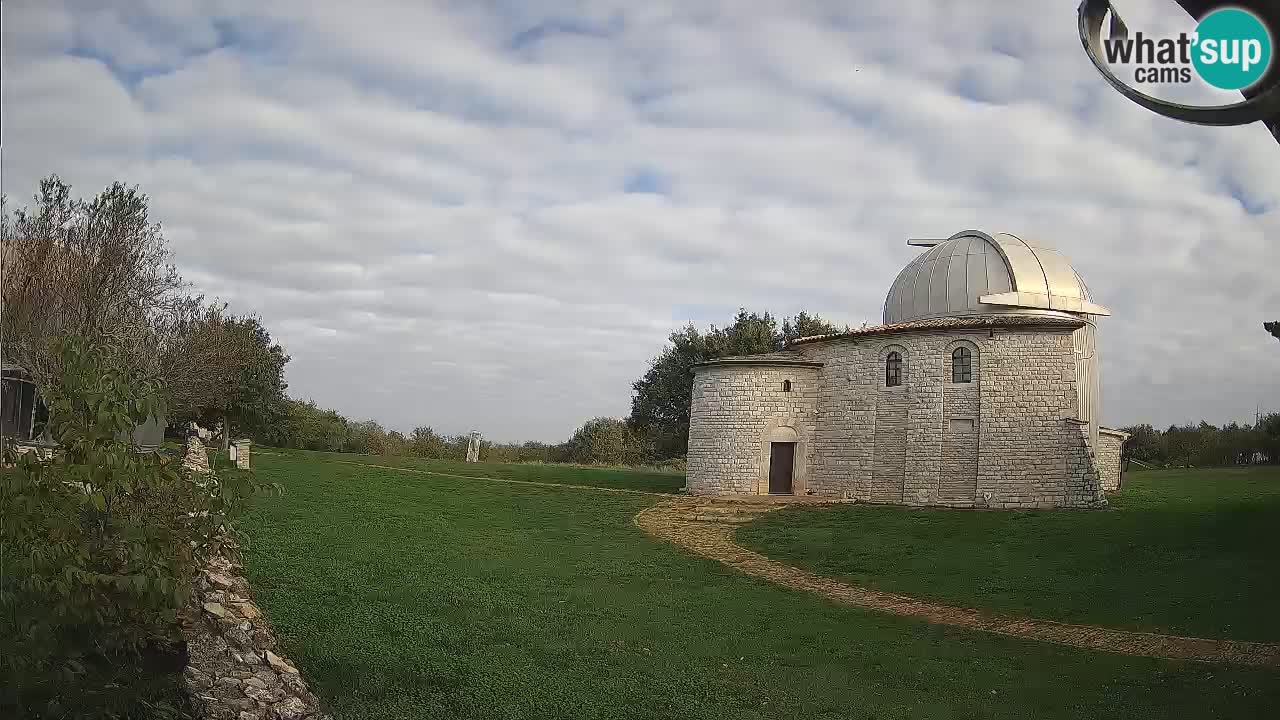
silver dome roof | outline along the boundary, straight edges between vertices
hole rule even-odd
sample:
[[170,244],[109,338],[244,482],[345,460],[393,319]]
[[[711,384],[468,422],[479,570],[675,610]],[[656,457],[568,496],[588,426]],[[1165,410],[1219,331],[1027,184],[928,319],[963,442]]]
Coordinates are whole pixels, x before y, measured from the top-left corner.
[[1106,308],[1093,303],[1084,282],[1065,257],[1044,243],[1026,240],[1007,233],[988,234],[982,231],[965,230],[944,241],[914,240],[908,243],[931,248],[905,267],[891,287],[884,306],[884,323],[889,324],[921,319],[995,313],[1004,314],[1045,314],[1110,315]]

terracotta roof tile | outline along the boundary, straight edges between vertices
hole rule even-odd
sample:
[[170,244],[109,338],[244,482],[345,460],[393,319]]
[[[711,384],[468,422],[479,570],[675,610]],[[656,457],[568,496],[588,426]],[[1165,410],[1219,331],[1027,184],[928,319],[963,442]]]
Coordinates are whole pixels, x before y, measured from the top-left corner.
[[761,364],[796,365],[812,367],[821,367],[822,363],[811,360],[796,352],[784,350],[777,352],[749,355],[723,357],[695,364],[695,367],[700,367],[720,365],[739,365]]
[[936,329],[972,329],[1006,327],[1047,327],[1078,328],[1086,325],[1083,321],[1073,318],[1056,316],[1016,315],[976,315],[972,316],[923,319],[899,323],[870,326],[837,333],[800,338],[790,342],[787,347],[832,339],[888,334],[905,331]]

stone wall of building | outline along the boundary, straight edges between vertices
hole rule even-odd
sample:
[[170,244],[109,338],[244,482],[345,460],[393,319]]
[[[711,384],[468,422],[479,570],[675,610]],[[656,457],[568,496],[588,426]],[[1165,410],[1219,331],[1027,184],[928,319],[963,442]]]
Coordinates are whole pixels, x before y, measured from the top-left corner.
[[978,505],[1001,508],[1088,507],[1102,499],[1094,471],[1081,464],[1082,441],[1079,424],[1070,420],[1079,416],[1076,358],[1072,332],[1063,330],[995,331],[987,343],[983,370],[982,425],[979,450]]
[[1090,423],[1072,418],[1067,420],[1062,436],[1062,444],[1065,449],[1066,477],[1063,486],[1050,488],[1052,498],[1063,497],[1056,505],[1047,501],[1030,507],[1103,507],[1106,503],[1097,466],[1096,454],[1092,442],[1092,429]]
[[[824,364],[818,375],[819,381],[816,402],[816,428],[810,444],[809,457],[808,490],[818,495],[865,500],[893,493],[893,487],[887,483],[891,473],[902,473],[895,465],[905,468],[905,442],[902,463],[886,460],[886,452],[881,452],[881,467],[878,473],[875,468],[875,445],[877,418],[882,431],[892,424],[905,430],[906,408],[887,403],[883,418],[879,417],[880,397],[879,388],[884,382],[884,369],[876,359],[863,357],[871,349],[850,339],[836,339],[812,348],[805,346],[799,354]],[[904,379],[911,376],[911,357],[904,358]],[[886,432],[884,442],[893,442],[891,436]]]
[[[978,456],[981,425],[981,350],[974,341],[967,339],[954,339],[943,348],[943,409],[941,463],[940,474],[935,502],[940,505],[970,507],[974,505],[977,494]],[[972,381],[968,383],[952,383],[954,352],[960,348],[969,350]]]
[[[835,339],[797,346],[796,355],[824,364],[813,375],[813,407],[806,416],[800,405],[783,407],[770,393],[781,378],[776,369],[710,367],[699,370],[695,382],[688,462],[691,491],[697,492],[758,492],[763,475],[759,449],[766,418],[798,413],[797,430],[804,434],[805,492],[870,502],[1002,508],[1091,507],[1103,500],[1087,424],[1083,436],[1078,422],[1077,359],[1071,329],[1012,328],[978,332],[931,330]],[[962,344],[972,352],[973,383],[952,384],[952,351]],[[903,356],[903,386],[885,387],[885,357],[894,350]]]
[[1104,491],[1109,492],[1119,490],[1122,483],[1122,453],[1123,447],[1129,436],[1128,434],[1108,428],[1101,428],[1099,432],[1099,442],[1096,454],[1101,486]]
[[[687,476],[689,492],[701,494],[746,493],[767,494],[769,441],[771,437],[782,437],[788,427],[795,432],[796,450],[793,490],[797,495],[807,491],[807,470],[814,467],[809,455],[816,418],[818,368],[799,366],[754,365],[723,365],[700,368],[695,375],[692,397]],[[786,380],[791,382],[789,393],[783,390]]]

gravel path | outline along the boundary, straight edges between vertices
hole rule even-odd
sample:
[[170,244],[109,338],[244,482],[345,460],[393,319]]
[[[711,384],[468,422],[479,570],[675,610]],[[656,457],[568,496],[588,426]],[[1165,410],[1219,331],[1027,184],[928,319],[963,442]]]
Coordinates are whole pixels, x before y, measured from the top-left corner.
[[790,566],[738,545],[733,538],[734,527],[766,512],[786,505],[778,502],[754,502],[743,499],[719,499],[679,497],[662,501],[636,515],[633,522],[646,532],[747,573],[766,579],[784,587],[811,592],[840,603],[924,620],[931,623],[976,629],[997,634],[1095,650],[1146,657],[1261,666],[1280,667],[1280,644],[1184,637],[998,615],[855,586]]

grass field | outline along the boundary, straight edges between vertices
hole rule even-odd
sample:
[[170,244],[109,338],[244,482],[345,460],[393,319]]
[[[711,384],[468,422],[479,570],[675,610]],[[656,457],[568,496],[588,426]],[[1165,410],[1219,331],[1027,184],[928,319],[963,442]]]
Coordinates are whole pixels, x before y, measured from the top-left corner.
[[549,464],[473,464],[455,461],[431,460],[409,457],[363,455],[270,449],[268,452],[299,458],[328,460],[344,464],[354,463],[400,467],[439,473],[465,476],[482,474],[488,477],[516,480],[616,488],[668,493],[679,492],[686,482],[683,472],[601,467],[577,467]]
[[1280,467],[1237,469],[1152,471],[1126,474],[1125,490],[1110,497],[1111,512],[975,512],[848,505],[822,508],[791,508],[765,516],[738,532],[738,541],[771,557],[826,575],[871,587],[1007,613],[1122,628],[1259,641],[1280,641],[1280,573],[1276,572],[1280,543]]
[[[248,573],[286,648],[339,718],[996,718],[1261,717],[1280,705],[1280,672],[1105,655],[933,626],[830,604],[806,594],[786,591],[651,539],[631,524],[631,517],[656,499],[639,495],[497,483],[348,465],[294,453],[256,457],[259,475],[286,487],[284,497],[262,497],[246,520]],[[572,468],[465,465],[465,474],[503,476],[535,472],[538,481],[637,487],[658,481]],[[420,463],[419,468],[446,471],[448,464]]]

